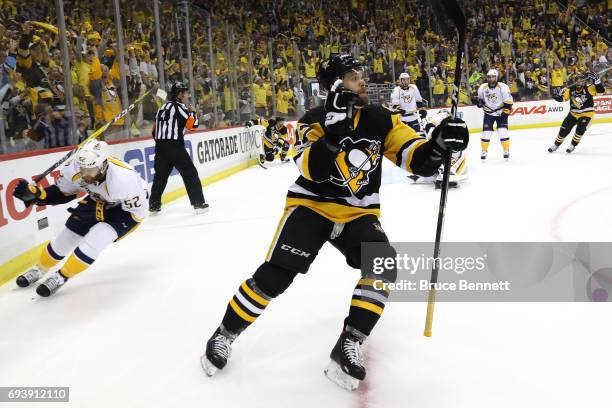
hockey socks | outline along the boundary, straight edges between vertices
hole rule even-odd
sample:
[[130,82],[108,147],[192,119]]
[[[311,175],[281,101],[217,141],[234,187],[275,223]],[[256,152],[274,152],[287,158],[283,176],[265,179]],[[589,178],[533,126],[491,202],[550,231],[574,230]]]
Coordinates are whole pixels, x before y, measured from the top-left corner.
[[382,314],[390,291],[381,288],[381,282],[387,282],[381,279],[362,278],[358,282],[354,290],[350,305],[349,314],[346,320],[346,326],[352,327],[365,335],[369,335]]
[[227,309],[222,321],[223,326],[230,332],[238,334],[244,330],[260,316],[270,302],[271,298],[262,292],[257,286],[253,278],[249,278],[241,284],[237,291],[228,304]]

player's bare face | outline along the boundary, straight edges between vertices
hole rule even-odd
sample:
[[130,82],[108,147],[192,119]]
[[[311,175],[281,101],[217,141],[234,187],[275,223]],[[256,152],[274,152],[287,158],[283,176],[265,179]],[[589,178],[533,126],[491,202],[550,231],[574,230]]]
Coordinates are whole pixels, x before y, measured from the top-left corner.
[[96,167],[92,168],[80,168],[80,173],[83,181],[88,184],[92,184],[96,182],[101,178],[101,174],[100,170]]
[[366,88],[366,82],[362,70],[356,70],[348,73],[344,75],[343,80],[343,86],[347,89],[354,92],[358,95],[360,99],[363,104],[368,104],[368,96]]
[[497,83],[497,77],[494,75],[488,75],[487,78],[488,85],[491,87],[494,87]]
[[408,88],[410,84],[410,80],[408,79],[404,78],[400,80],[400,85],[403,89],[407,89]]

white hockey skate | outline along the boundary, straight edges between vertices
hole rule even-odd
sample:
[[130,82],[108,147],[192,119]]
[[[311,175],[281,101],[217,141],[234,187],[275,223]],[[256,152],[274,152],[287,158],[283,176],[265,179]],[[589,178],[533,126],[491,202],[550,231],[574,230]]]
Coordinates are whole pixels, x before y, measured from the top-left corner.
[[366,336],[353,329],[351,330],[345,330],[340,336],[330,355],[331,361],[324,370],[325,376],[337,385],[346,390],[351,391],[356,390],[359,386],[360,382],[364,379],[366,374],[363,355],[361,349],[361,345]]
[[213,376],[217,371],[224,368],[228,360],[231,356],[231,345],[236,337],[237,336],[230,333],[221,325],[213,334],[211,338],[208,340],[205,353],[201,357],[200,361],[203,369],[209,377]]
[[56,292],[60,287],[64,285],[67,279],[62,276],[59,272],[56,272],[36,288],[37,294],[42,297],[48,297]]
[[17,277],[16,282],[18,286],[24,288],[37,281],[43,276],[43,272],[36,265],[23,274]]
[[483,161],[487,159],[487,153],[488,155],[487,151],[482,151],[481,155],[480,157],[482,161],[483,159]]
[[559,146],[555,144],[551,145],[548,149],[548,152],[551,153],[555,152],[558,148]]
[[503,158],[507,161],[509,160],[510,154],[509,150],[505,150],[503,153]]
[[566,153],[570,154],[575,150],[576,146],[574,145],[569,145],[567,149],[566,148]]

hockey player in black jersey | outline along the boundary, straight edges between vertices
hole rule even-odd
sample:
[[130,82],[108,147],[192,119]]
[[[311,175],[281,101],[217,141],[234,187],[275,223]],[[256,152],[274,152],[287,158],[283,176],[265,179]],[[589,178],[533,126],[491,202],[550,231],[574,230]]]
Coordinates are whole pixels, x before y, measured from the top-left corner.
[[[337,55],[321,64],[318,74],[319,84],[329,91],[325,106],[311,109],[298,122],[299,137],[304,141],[294,159],[301,175],[289,188],[284,212],[265,259],[252,276],[246,279],[229,302],[221,323],[208,341],[201,362],[206,374],[211,375],[226,365],[233,340],[261,315],[270,302],[288,288],[297,275],[306,273],[324,243],[329,242],[345,256],[347,264],[353,268],[360,268],[362,242],[386,243],[384,256],[395,257],[395,252],[379,222],[380,210],[379,192],[383,157],[414,174],[429,176],[437,172],[446,151],[464,151],[468,142],[468,132],[463,120],[446,118],[434,131],[430,140],[421,137],[401,121],[401,116],[379,105],[369,104],[361,65],[349,55]],[[382,275],[374,275],[362,269],[362,278],[358,280],[341,333],[331,352],[331,360],[324,372],[330,379],[345,389],[354,390],[366,374],[361,345],[370,334],[382,313],[389,293],[375,284],[375,280],[395,282],[397,271],[391,270]]]
[[290,161],[287,157],[290,147],[288,139],[288,130],[284,122],[284,119],[280,117],[275,117],[277,118],[267,120],[263,118],[259,118],[246,122],[245,125],[248,128],[257,125],[263,126],[265,130],[263,137],[263,147],[264,153],[260,155],[260,163],[269,162],[273,162],[275,157],[278,153],[282,162]]
[[[559,102],[570,101],[570,111],[562,123],[557,137],[553,145],[549,147],[548,152],[551,153],[556,151],[563,142],[565,138],[571,131],[574,126],[576,126],[576,130],[571,142],[570,146],[566,149],[566,153],[572,153],[578,144],[588,128],[595,112],[593,96],[604,93],[605,89],[599,76],[596,73],[591,72],[584,74],[577,74],[574,89],[564,88],[557,94],[553,94],[553,98]],[[587,86],[587,80],[590,80],[591,84]]]

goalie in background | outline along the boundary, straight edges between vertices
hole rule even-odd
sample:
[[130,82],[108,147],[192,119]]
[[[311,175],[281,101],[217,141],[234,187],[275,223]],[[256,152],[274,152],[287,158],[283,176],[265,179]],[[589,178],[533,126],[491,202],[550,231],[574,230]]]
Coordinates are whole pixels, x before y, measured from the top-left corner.
[[[453,151],[451,158],[451,165],[449,183],[449,188],[454,188],[459,187],[459,182],[468,178],[467,161],[465,151]],[[437,113],[428,117],[425,123],[424,132],[427,138],[430,139],[436,126],[438,126],[445,118],[450,117],[450,112],[446,108]],[[443,165],[439,167],[438,174],[427,177],[410,174],[408,177],[416,183],[422,184],[427,183],[433,183],[436,189],[441,188],[443,173]]]
[[286,157],[290,148],[290,144],[288,140],[288,130],[285,124],[284,119],[280,117],[275,117],[277,118],[267,120],[263,118],[259,118],[246,122],[245,125],[248,129],[253,126],[263,126],[265,129],[263,136],[263,154],[260,154],[259,160],[261,165],[265,162],[273,162],[277,153],[283,163],[291,160]]

